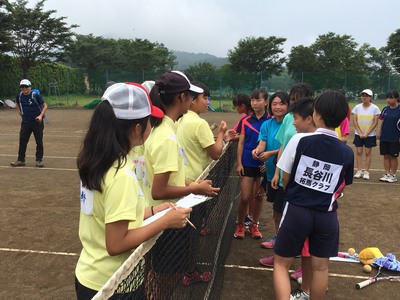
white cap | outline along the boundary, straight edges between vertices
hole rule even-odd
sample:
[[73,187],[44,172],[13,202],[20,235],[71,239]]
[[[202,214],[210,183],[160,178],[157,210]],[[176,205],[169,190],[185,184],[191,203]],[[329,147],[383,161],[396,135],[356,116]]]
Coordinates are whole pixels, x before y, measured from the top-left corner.
[[142,85],[146,90],[150,95],[150,92],[154,86],[155,85],[155,81],[148,80],[148,81],[143,82]]
[[117,119],[131,120],[144,118],[150,115],[159,118],[163,118],[164,114],[162,110],[157,107],[153,106],[150,98],[145,88],[137,83],[128,82],[124,83],[116,83],[107,88],[102,97],[102,100],[108,100],[113,109]]
[[22,81],[21,79],[20,86],[24,85],[29,86],[31,86],[31,82],[27,79],[23,79]]
[[364,89],[360,94],[360,95],[364,93],[372,97],[373,95],[373,94],[372,90],[368,89]]

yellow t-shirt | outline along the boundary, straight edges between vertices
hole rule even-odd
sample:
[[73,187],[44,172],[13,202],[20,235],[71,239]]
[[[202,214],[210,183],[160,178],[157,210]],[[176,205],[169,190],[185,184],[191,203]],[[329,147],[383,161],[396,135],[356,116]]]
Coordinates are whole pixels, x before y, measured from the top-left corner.
[[210,158],[205,148],[215,144],[214,136],[206,120],[202,119],[198,114],[190,110],[178,120],[178,124],[177,135],[180,143],[184,149],[187,158],[187,162],[184,167],[186,178],[195,181],[203,171],[209,163]]
[[104,178],[104,182],[102,186],[104,192],[92,191],[82,187],[80,195],[81,201],[81,207],[79,229],[79,236],[83,247],[76,268],[75,273],[78,280],[84,286],[94,290],[99,290],[129,256],[132,252],[128,252],[114,256],[110,256],[107,251],[105,243],[105,224],[123,220],[130,220],[129,229],[141,227],[144,216],[145,201],[137,180],[134,174],[134,165],[131,158],[127,157],[126,164],[116,172],[116,162],[107,172]]
[[341,130],[340,126],[335,128],[335,132],[338,134],[338,138],[341,139],[342,137]]
[[[362,132],[360,133],[355,129],[355,134],[357,135],[361,135],[359,134],[364,133],[370,128],[373,123],[375,116],[379,116],[380,114],[380,110],[376,105],[371,103],[368,107],[364,107],[361,102],[355,106],[352,111],[353,114],[357,115],[357,119],[359,127]],[[368,136],[376,136],[376,129],[375,129],[370,132]]]
[[145,178],[145,172],[146,172],[145,168],[144,149],[144,145],[140,145],[132,148],[131,153],[130,151],[130,156],[132,160],[135,165],[135,174],[141,188],[143,189],[143,178]]
[[175,186],[185,186],[184,159],[185,155],[176,135],[177,126],[173,120],[167,116],[164,116],[161,124],[152,131],[145,143],[146,178],[143,180],[146,198],[146,203],[147,207],[160,204],[163,202],[175,202],[179,199],[154,200],[151,195],[152,186],[153,186],[154,175],[169,172],[171,172],[169,178],[168,185]]

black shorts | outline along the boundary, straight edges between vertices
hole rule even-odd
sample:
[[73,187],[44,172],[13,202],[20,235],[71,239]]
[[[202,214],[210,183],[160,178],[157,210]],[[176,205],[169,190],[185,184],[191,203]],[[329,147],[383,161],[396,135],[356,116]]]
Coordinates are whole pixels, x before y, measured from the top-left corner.
[[275,197],[273,206],[273,210],[277,212],[282,213],[283,211],[285,200],[284,202],[285,193],[283,189],[283,187],[279,186],[277,190],[275,190]]
[[304,243],[307,237],[309,237],[309,251],[312,256],[323,258],[327,258],[337,256],[339,239],[339,224],[336,211],[332,212],[328,212],[320,211],[287,203],[285,207],[277,237],[274,252],[278,255],[284,257],[293,257],[301,255]]
[[[114,294],[110,299],[109,297],[110,300],[117,299],[146,299],[146,294],[144,284],[142,283],[135,291],[131,292],[127,292],[123,294],[119,293]],[[76,277],[75,278],[75,288],[77,300],[86,299],[92,299],[97,293],[97,291],[88,288],[84,286],[80,283]]]
[[262,176],[262,174],[259,167],[253,167],[243,166],[244,171],[244,175],[242,176],[248,177],[257,178]]
[[361,147],[366,146],[364,147],[369,148],[376,147],[377,145],[376,140],[376,136],[368,136],[367,138],[363,139],[361,139],[359,135],[355,135],[353,143],[356,147]]
[[276,191],[278,191],[273,188],[272,189],[271,182],[269,181],[267,181],[267,202],[274,203],[276,195]]
[[380,154],[383,155],[389,155],[393,157],[397,157],[399,156],[400,148],[400,142],[390,142],[380,141]]

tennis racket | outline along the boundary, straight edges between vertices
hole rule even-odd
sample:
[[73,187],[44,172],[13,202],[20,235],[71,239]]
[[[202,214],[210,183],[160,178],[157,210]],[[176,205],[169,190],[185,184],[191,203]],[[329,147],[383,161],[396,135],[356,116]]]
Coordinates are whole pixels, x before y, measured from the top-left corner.
[[358,253],[356,253],[352,255],[351,255],[347,252],[338,252],[338,257],[344,258],[348,258],[359,262]]
[[375,276],[368,279],[364,281],[357,283],[356,286],[357,289],[361,289],[376,282],[386,280],[391,281],[395,281],[400,282],[400,275],[391,275],[383,273],[382,268],[383,267],[379,267],[377,274]]

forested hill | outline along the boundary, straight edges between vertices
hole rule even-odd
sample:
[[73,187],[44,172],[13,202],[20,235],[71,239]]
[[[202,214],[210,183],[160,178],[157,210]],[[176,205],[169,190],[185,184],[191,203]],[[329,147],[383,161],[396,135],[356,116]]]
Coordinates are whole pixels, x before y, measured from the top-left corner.
[[176,69],[180,70],[184,70],[191,66],[191,65],[198,64],[203,62],[207,62],[216,66],[217,67],[219,67],[227,63],[227,58],[216,57],[216,56],[210,54],[204,53],[193,53],[178,51],[173,51],[173,54],[177,57],[176,61],[178,62]]

